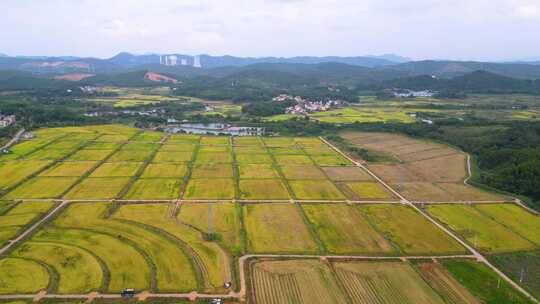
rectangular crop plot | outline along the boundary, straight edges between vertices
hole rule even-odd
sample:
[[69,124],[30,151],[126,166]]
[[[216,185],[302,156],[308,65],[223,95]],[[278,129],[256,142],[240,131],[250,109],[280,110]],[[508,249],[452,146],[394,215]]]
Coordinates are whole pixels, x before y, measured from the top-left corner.
[[487,204],[485,205],[476,205],[475,208],[494,219],[496,221],[502,224],[527,239],[533,242],[540,247],[540,217],[531,213],[519,206],[512,204]]
[[250,164],[268,164],[272,163],[272,158],[267,154],[236,154],[235,157],[237,163]]
[[380,184],[375,182],[347,182],[343,184],[355,194],[354,195],[356,199],[367,199],[380,200],[391,199],[396,198],[389,191]]
[[148,165],[145,169],[141,177],[144,178],[176,178],[181,179],[185,175],[187,171],[187,167],[185,164],[169,163],[154,163]]
[[292,165],[309,164],[313,164],[313,162],[308,156],[304,155],[275,155],[276,162],[280,165]]
[[248,179],[269,178],[278,178],[279,174],[271,164],[240,164],[238,166],[240,179]]
[[140,150],[148,151],[152,151],[157,149],[158,148],[158,144],[154,143],[134,142],[129,142],[121,147],[121,150],[135,150],[142,151]]
[[263,140],[268,147],[292,146],[296,145],[296,142],[292,139],[294,138],[282,137],[262,137]]
[[57,160],[61,159],[65,157],[71,153],[71,150],[66,150],[48,149],[44,148],[46,149],[41,149],[29,155],[24,157],[25,160]]
[[14,237],[22,228],[35,220],[35,219],[40,218],[49,210],[54,206],[54,202],[22,202],[17,204],[5,213],[0,212],[0,245],[4,244],[8,240]]
[[457,253],[462,254],[466,252],[464,248],[456,241],[434,225],[410,207],[398,205],[371,205],[358,207],[364,212],[370,222],[394,243],[406,254],[444,254]]
[[157,152],[152,162],[156,163],[171,162],[189,162],[192,160],[193,156],[193,152],[192,152],[171,151],[173,152]]
[[318,253],[318,247],[312,237],[297,208],[294,204],[283,204],[276,203],[272,204],[263,204],[243,205],[244,222],[247,233],[248,251],[256,253]]
[[216,152],[223,153],[227,153],[231,151],[231,147],[229,146],[202,146],[202,144],[199,148],[199,153],[209,153]]
[[149,200],[152,199],[173,199],[178,198],[179,194],[179,188],[182,181],[179,179],[170,179],[160,178],[144,179],[145,178],[136,180],[123,198],[132,200],[141,199]]
[[349,160],[344,157],[340,155],[312,155],[311,157],[316,164],[320,166],[344,166],[353,164],[349,161]]
[[108,161],[113,162],[143,162],[149,160],[153,152],[154,151],[148,150],[121,150],[112,155],[108,160]]
[[302,207],[308,219],[311,223],[325,247],[331,254],[375,254],[392,253],[396,252],[392,245],[378,232],[369,223],[357,208],[353,206],[342,204],[313,204],[315,205],[304,204]]
[[51,163],[50,161],[9,161],[5,162],[0,162],[0,192],[8,188],[13,186],[22,181],[29,176],[37,172],[45,167]]
[[234,145],[245,146],[260,146],[263,144],[260,138],[258,137],[244,137],[240,136],[242,137],[233,137],[233,141]]
[[234,253],[240,253],[242,246],[242,240],[240,236],[240,218],[239,218],[236,205],[231,203],[214,203],[210,204],[204,203],[183,203],[177,217],[183,222],[193,226],[202,231],[209,233],[209,224],[208,217],[210,212],[212,215],[211,227],[214,233],[218,234],[223,245]]
[[312,165],[288,165],[280,167],[283,174],[286,179],[321,179],[323,180],[327,178],[322,171],[316,166]]
[[345,167],[337,166],[339,167],[332,166],[327,167],[322,167],[322,168],[331,180],[338,181],[372,181],[374,180],[367,172],[362,169],[358,167]]
[[84,142],[83,141],[63,140],[59,140],[61,141],[56,141],[53,143],[47,146],[46,149],[69,150],[72,150],[84,144]]
[[136,135],[132,140],[133,141],[152,142],[159,142],[165,135],[165,133],[160,132],[146,131]]
[[194,178],[233,178],[233,168],[231,164],[197,164],[193,166],[191,177]]
[[98,164],[94,161],[82,161],[80,162],[64,162],[55,164],[53,167],[40,174],[40,176],[55,177],[74,177],[81,176]]
[[190,152],[194,151],[196,146],[192,144],[188,143],[183,143],[169,142],[171,143],[167,143],[163,144],[159,150],[160,151],[166,152],[166,151],[170,152],[171,151]]
[[210,152],[206,153],[198,153],[196,157],[196,163],[232,163],[232,157],[231,153],[225,152],[227,153],[219,152]]
[[128,183],[130,179],[129,177],[110,177],[108,178],[87,178],[78,184],[68,193],[63,197],[66,199],[112,199],[116,197]]
[[335,185],[330,182],[326,180],[295,180],[293,181],[288,181],[288,183],[291,188],[297,199],[304,200],[345,200],[345,197]]
[[35,177],[25,182],[17,187],[6,195],[5,198],[10,199],[31,199],[54,198],[59,197],[75,183],[79,179],[76,177]]
[[122,142],[126,141],[130,139],[131,135],[111,134],[104,134],[96,139],[97,141],[102,142]]
[[516,282],[518,282],[529,290],[536,298],[540,297],[540,250],[539,249],[529,252],[508,253],[490,256],[489,260],[498,268],[508,275]]
[[208,136],[202,136],[200,142],[203,145],[229,145],[230,141],[230,138],[228,137]]
[[283,184],[280,179],[255,179],[253,180],[240,180],[239,184],[240,192],[240,197],[243,199],[266,200],[264,199],[273,200],[284,200],[289,199],[289,195],[287,190]]
[[367,262],[339,262],[333,263],[335,269],[339,280],[354,303],[370,304],[373,303],[404,303],[427,304],[441,304],[445,303],[440,297],[422,278],[409,264],[401,262]]
[[415,265],[426,282],[445,299],[447,303],[479,304],[482,303],[477,299],[464,287],[439,263],[429,262],[421,262]]
[[428,208],[429,213],[455,231],[480,250],[490,252],[504,252],[534,249],[535,245],[504,226],[498,223],[491,218],[485,215],[472,206],[464,205],[430,205]]
[[218,199],[231,199],[235,197],[235,188],[233,179],[216,178],[214,179],[191,179],[188,183],[185,190],[183,198],[186,199],[203,199],[207,200]]
[[301,260],[263,261],[254,263],[251,267],[251,276],[252,283],[251,298],[250,302],[263,304],[278,303],[287,303],[310,304],[320,303],[331,304],[343,304],[347,303],[346,297],[342,294],[334,276],[328,266],[315,259],[311,260],[305,259]]
[[200,141],[200,137],[199,135],[185,134],[172,134],[169,138],[167,142],[168,143],[177,143],[175,142],[184,143],[190,143],[195,144],[199,142]]
[[113,151],[114,150],[95,150],[83,149],[76,152],[65,160],[68,161],[100,161],[104,159],[110,155]]
[[84,150],[112,150],[117,149],[121,145],[120,143],[110,142],[91,142],[84,147]]
[[266,148],[261,146],[235,146],[234,145],[233,150],[236,155],[243,154],[264,154],[268,152]]
[[112,162],[110,163],[104,163],[95,170],[89,177],[129,177],[135,175],[142,163],[134,162]]

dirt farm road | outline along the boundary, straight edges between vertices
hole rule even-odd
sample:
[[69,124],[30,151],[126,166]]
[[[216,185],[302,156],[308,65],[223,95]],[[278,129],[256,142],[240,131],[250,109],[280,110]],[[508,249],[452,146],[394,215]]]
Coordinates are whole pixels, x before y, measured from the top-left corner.
[[[496,273],[503,279],[512,286],[534,302],[536,303],[540,303],[537,299],[492,264],[482,255],[475,249],[458,236],[451,231],[446,227],[434,219],[423,210],[418,207],[412,202],[408,200],[392,188],[386,183],[362,164],[356,161],[344,153],[325,139],[321,137],[319,138],[338,153],[345,157],[350,161],[367,172],[375,179],[402,200],[403,203],[410,206],[443,231],[458,242],[476,257],[478,261],[482,262]],[[470,177],[470,157],[467,157],[467,163],[468,171]]]
[[0,149],[0,151],[7,149],[20,140],[20,138],[25,131],[25,129],[23,128],[16,133],[14,137],[3,146]]
[[[427,219],[466,248],[472,254],[468,255],[426,256],[344,256],[322,255],[290,255],[268,254],[257,254],[245,255],[239,258],[239,270],[240,288],[239,292],[232,291],[227,294],[207,294],[199,293],[194,291],[189,293],[152,293],[145,290],[135,296],[140,300],[144,300],[148,298],[183,298],[193,300],[200,298],[206,299],[211,298],[236,298],[242,301],[246,299],[247,289],[245,262],[251,258],[316,258],[328,260],[329,259],[383,260],[400,259],[404,261],[411,259],[432,259],[465,258],[475,259],[483,263],[500,276],[500,277],[535,303],[540,303],[538,300],[494,266],[483,256],[471,246],[447,228],[438,222],[412,202],[408,200],[382,180],[361,163],[354,160],[323,138],[319,138],[335,151],[369,174],[377,181],[398,197],[400,201],[395,203],[405,204],[416,210]],[[94,292],[87,294],[48,294],[43,291],[37,294],[22,294],[0,295],[0,300],[32,299],[35,301],[42,299],[86,299],[90,301],[94,299],[117,299],[122,297],[118,294],[103,294]],[[63,207],[72,202],[68,200],[62,201],[46,215],[6,245],[0,249],[0,255],[6,253],[17,243],[23,240],[37,229],[41,225],[61,210]],[[182,203],[188,201],[177,200],[172,201],[162,201],[169,203]],[[302,203],[303,201],[290,200],[283,202],[298,203]],[[469,158],[468,160],[468,169],[470,173]],[[267,201],[252,201],[255,202],[269,202]],[[88,202],[93,202],[97,200],[88,200]],[[360,202],[348,202],[351,203],[362,203]],[[520,202],[516,201],[521,206]],[[120,203],[123,201],[116,201]]]

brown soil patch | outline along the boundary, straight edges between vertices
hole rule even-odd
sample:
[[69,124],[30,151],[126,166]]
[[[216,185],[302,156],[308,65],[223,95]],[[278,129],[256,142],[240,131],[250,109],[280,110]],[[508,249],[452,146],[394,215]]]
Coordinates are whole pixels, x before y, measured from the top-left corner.
[[72,81],[77,82],[83,80],[83,79],[95,76],[95,74],[87,73],[72,73],[70,74],[66,74],[53,77],[53,79],[57,80],[61,80]]
[[160,74],[153,72],[148,72],[145,74],[145,78],[152,81],[157,82],[164,82],[176,84],[180,82],[179,81],[173,78]]

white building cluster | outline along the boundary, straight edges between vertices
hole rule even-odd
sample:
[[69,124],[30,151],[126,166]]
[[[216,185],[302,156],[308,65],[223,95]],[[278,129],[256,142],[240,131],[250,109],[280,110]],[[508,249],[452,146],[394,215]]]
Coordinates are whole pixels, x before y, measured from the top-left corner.
[[283,94],[275,97],[271,100],[278,102],[294,101],[296,104],[290,107],[286,108],[285,113],[289,114],[300,115],[305,115],[310,113],[327,111],[333,108],[338,107],[344,104],[344,102],[340,100],[314,100],[306,99],[300,96],[294,96]]
[[432,91],[428,90],[415,91],[406,89],[404,90],[394,91],[393,93],[395,97],[400,98],[407,98],[426,97],[432,97],[437,93]]
[[16,119],[14,115],[4,115],[0,114],[0,128],[8,127],[16,122]]

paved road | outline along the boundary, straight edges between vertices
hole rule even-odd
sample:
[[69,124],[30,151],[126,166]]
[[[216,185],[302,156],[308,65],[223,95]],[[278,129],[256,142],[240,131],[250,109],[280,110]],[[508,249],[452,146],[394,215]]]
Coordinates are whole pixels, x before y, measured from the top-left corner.
[[[462,245],[477,258],[477,260],[482,262],[500,276],[504,280],[531,300],[536,303],[540,303],[538,300],[523,288],[512,280],[492,264],[474,248],[467,243],[443,225],[434,219],[422,209],[418,208],[415,204],[408,200],[392,188],[367,168],[367,167],[351,158],[322,137],[319,138],[323,141],[338,153],[347,158],[357,166],[363,169],[389,190],[400,198],[404,204],[408,205],[424,216],[427,220],[431,222]],[[470,157],[468,157],[468,165],[469,177],[470,175]]]
[[4,254],[6,252],[17,243],[23,239],[39,227],[39,226],[50,218],[61,209],[69,202],[65,201],[64,201],[55,207],[46,215],[41,219],[35,223],[30,227],[14,239],[11,240],[8,244],[1,248],[0,249],[0,255]]
[[25,129],[23,128],[16,133],[14,137],[3,146],[0,149],[0,151],[10,148],[11,146],[20,140],[20,138],[25,131]]

